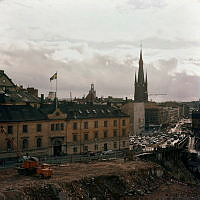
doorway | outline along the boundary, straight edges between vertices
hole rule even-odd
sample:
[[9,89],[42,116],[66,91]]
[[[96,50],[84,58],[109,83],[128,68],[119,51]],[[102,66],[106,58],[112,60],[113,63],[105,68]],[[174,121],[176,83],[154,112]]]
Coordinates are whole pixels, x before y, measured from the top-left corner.
[[60,156],[62,151],[62,145],[61,141],[55,141],[53,148],[53,155],[56,156]]

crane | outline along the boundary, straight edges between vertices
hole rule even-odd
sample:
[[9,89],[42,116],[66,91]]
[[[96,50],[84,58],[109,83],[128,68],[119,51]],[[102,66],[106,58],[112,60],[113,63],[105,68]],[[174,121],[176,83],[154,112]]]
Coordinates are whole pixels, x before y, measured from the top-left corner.
[[148,96],[156,96],[163,95],[167,95],[169,94],[161,93],[162,94],[157,93],[159,94],[148,94]]

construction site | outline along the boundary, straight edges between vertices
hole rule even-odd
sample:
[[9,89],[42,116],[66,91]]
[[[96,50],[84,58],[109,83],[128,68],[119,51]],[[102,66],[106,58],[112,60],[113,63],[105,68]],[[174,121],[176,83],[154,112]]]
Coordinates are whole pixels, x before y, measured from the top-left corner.
[[16,168],[0,169],[0,200],[68,200],[89,199],[94,200],[117,199],[139,199],[143,200],[154,199],[200,199],[200,188],[199,181],[188,171],[179,163],[176,168],[171,167],[171,170],[166,170],[166,168],[155,163],[143,160],[137,159],[130,161],[125,161],[124,159],[120,159],[103,161],[95,161],[87,163],[76,163],[58,164],[50,166],[53,171],[51,178],[43,178],[33,175],[18,175]]

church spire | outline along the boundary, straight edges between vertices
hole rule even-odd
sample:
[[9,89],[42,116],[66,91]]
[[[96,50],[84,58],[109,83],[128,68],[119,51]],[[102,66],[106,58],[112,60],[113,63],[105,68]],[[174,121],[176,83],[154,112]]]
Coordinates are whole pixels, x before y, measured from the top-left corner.
[[136,71],[135,74],[135,85],[137,82]]
[[145,82],[147,85],[147,70],[146,72]]
[[144,75],[143,66],[142,51],[142,46],[140,52],[139,66],[138,79],[138,83],[143,84],[144,82]]
[[143,63],[142,46],[140,50],[139,66],[138,75],[138,79],[135,72],[135,89],[134,100],[137,102],[146,102],[148,101],[148,97],[147,80],[147,71],[145,75],[144,74]]

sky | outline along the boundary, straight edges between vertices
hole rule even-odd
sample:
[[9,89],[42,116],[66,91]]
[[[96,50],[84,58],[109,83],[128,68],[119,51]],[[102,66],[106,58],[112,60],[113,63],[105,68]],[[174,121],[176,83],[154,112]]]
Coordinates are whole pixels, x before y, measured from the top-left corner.
[[[200,0],[85,0],[0,0],[0,68],[18,85],[36,88],[46,96],[50,90],[55,90],[55,81],[50,82],[49,78],[57,71],[58,97],[68,99],[71,91],[73,97],[82,97],[88,93],[91,83],[94,83],[98,98],[110,96],[134,98],[134,75],[138,70],[138,63],[141,42],[143,51],[144,69],[148,76],[148,85],[149,99],[157,101],[184,101],[199,100],[200,94]],[[152,94],[167,94],[157,96]]]

